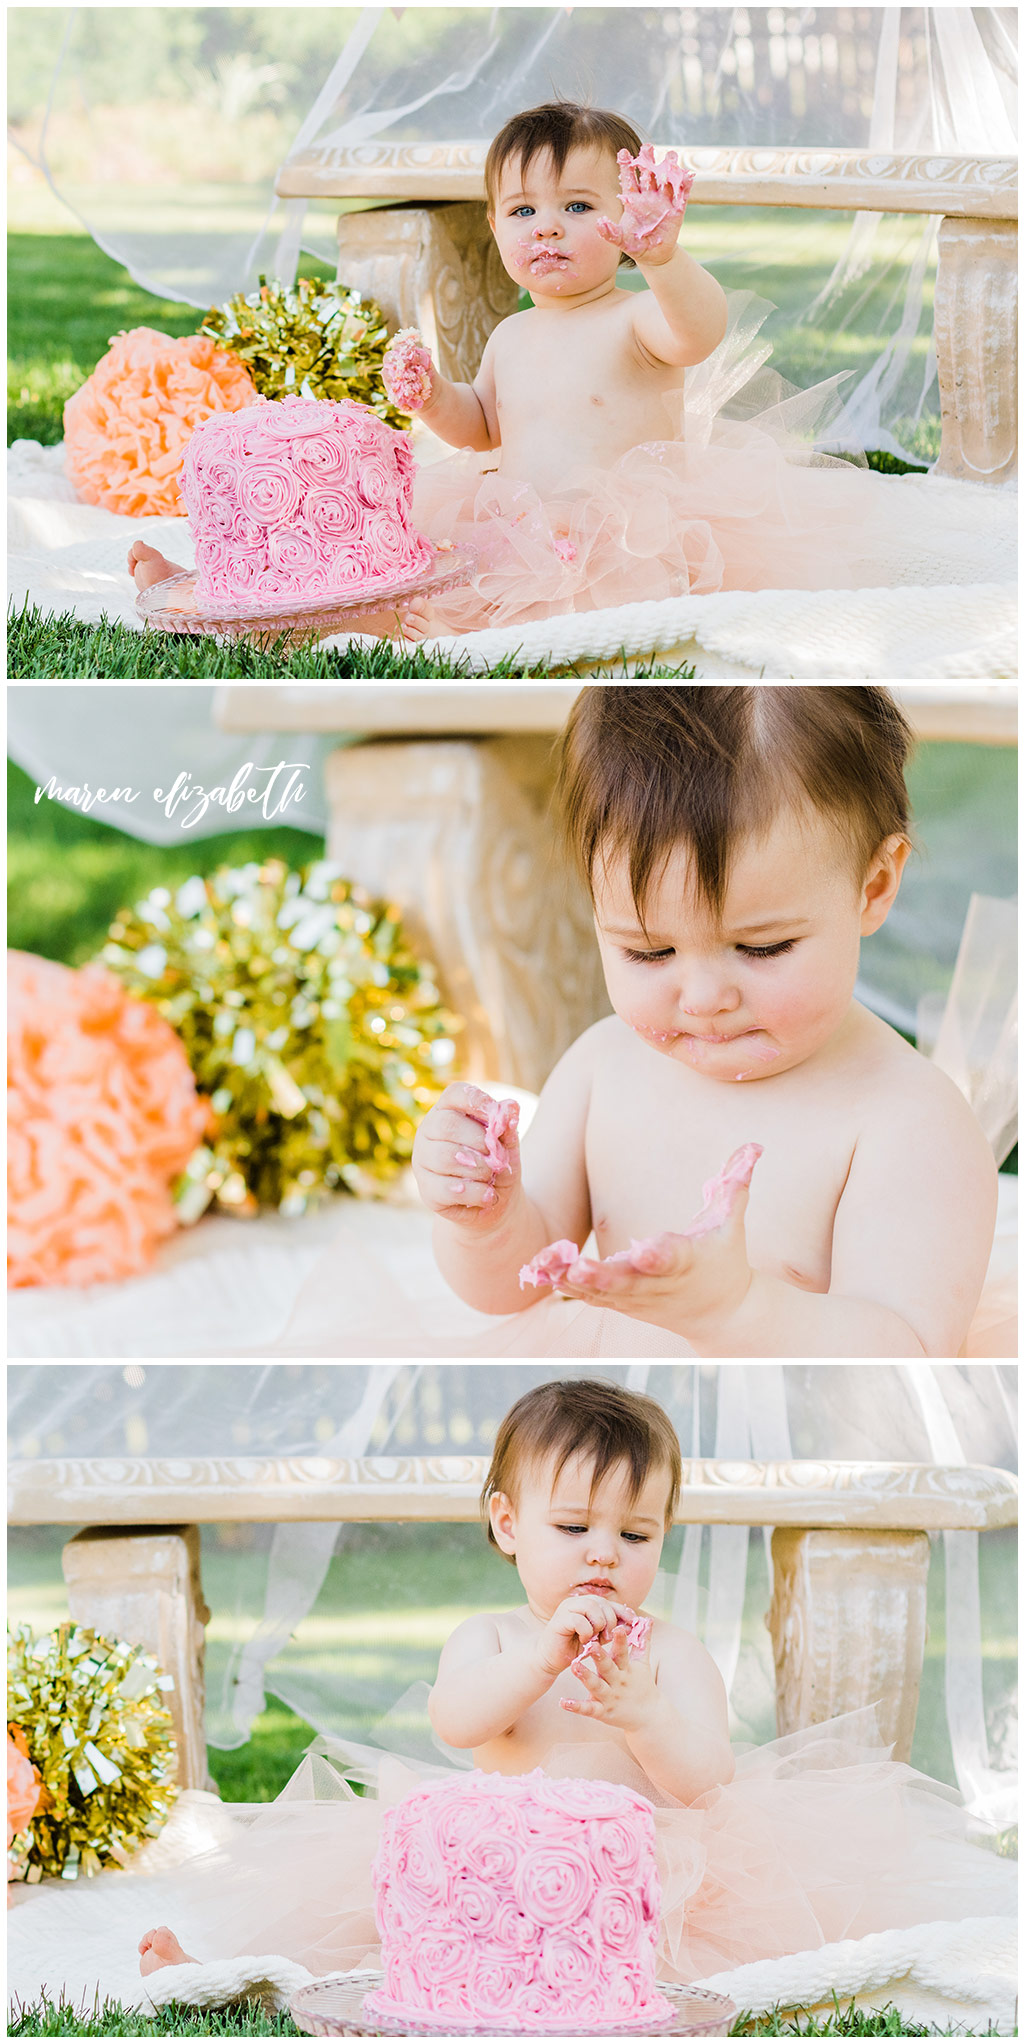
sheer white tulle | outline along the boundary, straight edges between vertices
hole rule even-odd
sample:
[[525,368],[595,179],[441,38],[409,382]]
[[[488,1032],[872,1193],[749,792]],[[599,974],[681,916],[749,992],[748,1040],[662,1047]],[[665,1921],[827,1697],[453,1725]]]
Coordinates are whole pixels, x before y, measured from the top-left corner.
[[[361,147],[371,160],[374,145],[486,142],[515,111],[562,95],[613,107],[657,144],[815,147],[950,154],[1015,152],[1016,25],[1012,9],[937,6],[931,8],[805,9],[795,21],[764,8],[364,8],[345,24],[340,48],[332,14],[325,14],[322,44],[299,37],[290,63],[267,65],[239,10],[231,57],[196,36],[193,89],[207,108],[212,163],[237,114],[239,87],[263,113],[276,106],[282,158],[287,164],[309,152]],[[306,200],[275,202],[269,176],[249,180],[264,223],[256,234],[224,226],[141,222],[119,182],[101,183],[90,160],[88,119],[110,118],[91,58],[99,9],[72,8],[63,26],[38,145],[21,138],[60,196],[145,289],[201,307],[255,285],[260,268],[291,279],[301,247],[334,259],[330,222],[308,220]],[[800,316],[840,331],[855,317],[864,287],[881,285],[885,311],[875,354],[847,393],[844,429],[856,444],[899,447],[894,424],[938,414],[934,351],[915,349],[934,271],[936,222],[903,215],[904,236],[896,252],[875,214],[853,216],[845,250]],[[138,99],[158,104],[168,95],[156,45],[147,79],[145,11],[125,9]],[[164,144],[156,121],[148,145],[164,201],[180,174],[172,138]]]

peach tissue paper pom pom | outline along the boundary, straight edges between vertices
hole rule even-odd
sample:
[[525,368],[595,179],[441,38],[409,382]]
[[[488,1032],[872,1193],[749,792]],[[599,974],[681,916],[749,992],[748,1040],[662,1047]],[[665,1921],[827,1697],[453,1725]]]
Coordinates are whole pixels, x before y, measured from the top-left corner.
[[64,406],[66,472],[80,498],[118,514],[135,517],[186,515],[177,483],[185,448],[196,426],[214,413],[235,411],[258,402],[259,393],[237,356],[198,334],[175,338],[142,326],[116,336],[94,372]]
[[[7,1883],[20,1879],[22,1871],[9,1853],[14,1837],[29,1825],[40,1803],[46,1803],[46,1794],[38,1771],[29,1758],[25,1734],[16,1726],[10,1726],[7,1735]],[[8,1886],[8,1907],[13,1899]]]
[[12,1288],[40,1285],[85,1285],[137,1275],[149,1265],[160,1240],[174,1232],[178,1224],[169,1188],[208,1127],[209,1105],[198,1094],[183,1046],[171,1026],[146,1002],[130,994],[98,964],[75,970],[28,953],[8,952],[8,1286]]

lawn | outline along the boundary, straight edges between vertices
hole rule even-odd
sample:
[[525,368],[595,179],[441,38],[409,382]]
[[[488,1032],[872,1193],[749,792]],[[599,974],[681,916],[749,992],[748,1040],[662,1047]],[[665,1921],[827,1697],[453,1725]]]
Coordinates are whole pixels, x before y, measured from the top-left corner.
[[[195,331],[201,316],[193,307],[150,295],[102,251],[53,197],[31,183],[12,191],[8,241],[8,444],[19,437],[53,445],[61,439],[63,404],[93,370],[115,332],[145,324],[177,337]],[[270,641],[240,648],[135,633],[121,626],[85,625],[71,613],[47,617],[32,605],[8,621],[8,675],[20,679],[206,678],[277,679],[457,678],[466,668],[428,660],[416,651],[395,652],[390,645],[348,651],[286,650]],[[861,368],[875,341],[884,298],[882,283],[867,292],[848,328],[837,337],[818,324],[793,325],[795,310],[825,284],[846,237],[847,216],[701,207],[688,220],[689,246],[730,287],[754,290],[778,306],[764,331],[776,341],[779,365],[801,385],[835,371]],[[938,452],[937,420],[905,421],[903,440],[924,463]],[[514,658],[488,672],[495,678],[531,678],[549,671],[517,664]],[[689,670],[651,662],[635,671],[643,679],[689,678]],[[233,197],[232,227],[249,219],[243,187]],[[330,265],[303,255],[303,274],[333,275]],[[888,221],[880,232],[895,250],[903,229]],[[178,227],[187,216],[186,195],[166,215]],[[926,342],[915,343],[914,369],[923,367]],[[880,454],[870,458],[877,467],[901,466]]]

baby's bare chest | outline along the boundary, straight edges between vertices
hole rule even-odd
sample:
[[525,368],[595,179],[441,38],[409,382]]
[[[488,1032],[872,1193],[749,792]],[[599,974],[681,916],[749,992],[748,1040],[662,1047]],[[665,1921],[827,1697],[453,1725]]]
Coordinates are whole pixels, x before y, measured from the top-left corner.
[[539,1766],[547,1766],[560,1747],[573,1746],[577,1748],[600,1740],[606,1751],[610,1743],[621,1748],[625,1761],[629,1760],[629,1749],[624,1735],[613,1726],[565,1710],[562,1706],[563,1697],[582,1703],[586,1698],[583,1684],[566,1669],[545,1694],[527,1708],[509,1731],[474,1751],[474,1764],[506,1773],[526,1773]]
[[594,1229],[602,1255],[628,1246],[629,1239],[685,1229],[701,1209],[703,1184],[719,1171],[733,1151],[749,1141],[760,1144],[763,1153],[754,1171],[745,1228],[751,1264],[811,1290],[826,1291],[830,1281],[833,1225],[857,1140],[857,1119],[834,1100],[830,1109],[817,1088],[809,1087],[803,1096],[787,1075],[746,1088],[741,1084],[712,1087],[655,1055],[625,1072],[613,1063],[594,1083],[586,1133],[586,1161]]
[[594,428],[630,413],[665,435],[674,429],[667,415],[662,419],[663,401],[672,395],[682,397],[684,371],[644,360],[633,339],[628,306],[590,319],[585,312],[564,318],[549,314],[527,315],[507,323],[509,331],[495,361],[495,398],[503,435],[542,419],[549,430],[556,413],[564,420],[582,420]]

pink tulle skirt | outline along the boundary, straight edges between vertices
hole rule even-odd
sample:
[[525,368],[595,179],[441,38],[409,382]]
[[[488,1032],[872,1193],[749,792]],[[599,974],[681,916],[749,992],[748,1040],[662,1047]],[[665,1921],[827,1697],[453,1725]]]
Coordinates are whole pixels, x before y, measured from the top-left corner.
[[[622,1746],[599,1736],[558,1747],[546,1762],[552,1775],[622,1780],[654,1800],[662,1897],[659,1977],[689,1982],[744,1963],[921,1922],[1015,1913],[1015,1866],[967,1838],[967,1820],[955,1792],[888,1758],[868,1709],[743,1754],[732,1782],[684,1808],[658,1795]],[[390,1755],[381,1755],[378,1796],[321,1802],[286,1796],[260,1812],[238,1839],[178,1868],[191,1919],[204,1927],[195,1958],[219,1958],[247,1953],[284,1955],[320,1972],[379,1962],[370,1873],[383,1809],[413,1787],[421,1774]]]
[[757,337],[771,306],[749,293],[730,294],[730,328],[713,356],[686,375],[685,411],[675,437],[638,445],[608,468],[581,466],[567,472],[558,492],[543,498],[530,485],[500,475],[497,454],[462,453],[421,465],[415,486],[414,521],[429,538],[475,549],[479,567],[472,584],[440,597],[429,607],[433,631],[454,633],[651,600],[732,590],[855,588],[990,581],[993,563],[969,532],[962,504],[952,513],[946,485],[919,476],[882,476],[848,460],[813,451],[815,438],[825,441],[840,404],[838,376],[799,393],[763,365],[771,349]]

